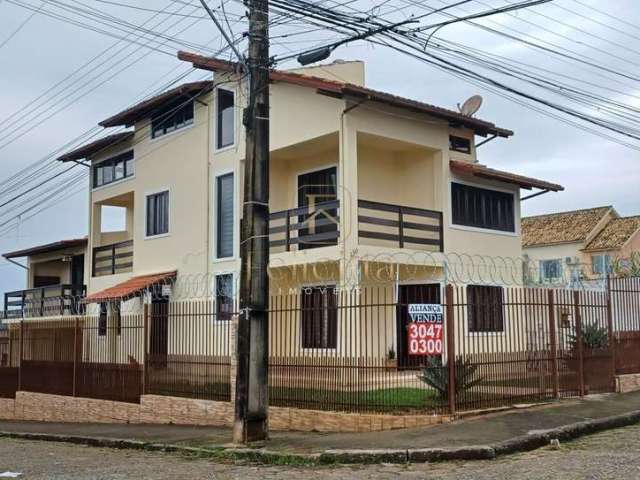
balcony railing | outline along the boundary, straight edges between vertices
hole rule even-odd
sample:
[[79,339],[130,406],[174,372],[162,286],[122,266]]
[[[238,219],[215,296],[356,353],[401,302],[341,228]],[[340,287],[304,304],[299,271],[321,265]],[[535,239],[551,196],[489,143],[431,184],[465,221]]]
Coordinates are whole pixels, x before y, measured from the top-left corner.
[[86,286],[80,285],[62,284],[4,293],[4,318],[24,318],[82,314],[84,307],[83,302],[86,292]]
[[122,273],[131,272],[133,265],[133,240],[129,240],[113,244],[93,248],[93,255],[92,268],[94,277]]
[[270,249],[284,249],[284,251],[299,250],[336,245],[340,236],[339,225],[339,200],[333,200],[316,204],[312,206],[306,206],[270,213]]
[[370,239],[383,246],[389,246],[442,252],[444,249],[442,212],[435,211],[413,207],[390,204],[360,199],[358,203],[358,230],[359,239]]

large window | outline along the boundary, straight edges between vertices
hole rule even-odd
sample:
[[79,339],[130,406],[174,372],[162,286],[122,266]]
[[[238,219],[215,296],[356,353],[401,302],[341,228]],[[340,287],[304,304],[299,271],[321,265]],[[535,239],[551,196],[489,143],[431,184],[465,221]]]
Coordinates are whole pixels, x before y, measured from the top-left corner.
[[194,118],[194,105],[193,101],[189,101],[185,104],[183,99],[180,103],[173,104],[163,109],[152,116],[151,125],[151,134],[152,138],[156,138],[193,124]]
[[222,258],[233,257],[234,249],[234,175],[231,173],[216,178],[216,245],[216,258]]
[[218,149],[224,148],[234,144],[235,140],[235,122],[234,113],[235,105],[234,92],[223,89],[217,89],[217,114],[216,145]]
[[489,286],[469,285],[467,288],[468,331],[472,333],[503,332],[504,330],[503,287]]
[[169,192],[167,191],[157,193],[146,196],[146,236],[148,237],[165,234],[169,233]]
[[216,320],[221,321],[230,321],[234,312],[234,295],[233,274],[229,273],[221,274],[215,276],[215,308]]
[[451,186],[453,223],[458,225],[509,232],[515,232],[514,194],[486,189],[452,182]]
[[316,348],[335,349],[337,346],[337,316],[338,316],[336,292],[334,286],[323,286],[321,287],[312,287],[304,288],[302,292],[301,306],[302,332],[302,348]]
[[598,275],[605,275],[611,271],[611,256],[607,254],[602,254],[598,255],[592,255],[591,259],[592,263],[592,273]]
[[550,281],[556,279],[562,278],[562,261],[559,259],[553,259],[551,260],[542,260],[540,263],[541,277],[543,281]]
[[93,187],[96,188],[131,176],[135,174],[134,165],[133,149],[103,161],[93,166]]

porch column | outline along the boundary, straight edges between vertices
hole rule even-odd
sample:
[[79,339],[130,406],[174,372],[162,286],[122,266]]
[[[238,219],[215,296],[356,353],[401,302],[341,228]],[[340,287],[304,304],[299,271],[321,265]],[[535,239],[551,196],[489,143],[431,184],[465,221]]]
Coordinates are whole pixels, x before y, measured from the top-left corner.
[[341,282],[344,286],[354,287],[358,285],[359,271],[358,263],[355,256],[358,245],[358,155],[356,122],[353,117],[354,113],[346,112],[341,115],[340,134],[339,167],[338,177],[339,181],[338,188],[338,196],[340,203],[339,213],[340,217],[340,243],[342,247]]

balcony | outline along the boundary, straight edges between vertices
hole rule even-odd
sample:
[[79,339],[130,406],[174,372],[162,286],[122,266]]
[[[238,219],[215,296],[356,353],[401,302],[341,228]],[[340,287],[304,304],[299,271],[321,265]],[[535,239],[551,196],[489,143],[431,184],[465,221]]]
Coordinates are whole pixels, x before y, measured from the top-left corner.
[[272,251],[285,251],[300,250],[337,245],[340,236],[339,221],[339,200],[332,200],[311,205],[270,213],[270,247]]
[[406,248],[439,252],[444,251],[443,232],[443,217],[441,212],[413,207],[378,202],[360,199],[358,203],[358,233],[359,243],[391,248]]
[[62,284],[4,293],[4,319],[45,317],[56,316],[82,314],[84,307],[82,303],[86,293],[86,286],[80,285]]
[[92,275],[95,277],[131,272],[133,269],[133,240],[129,240],[102,246],[94,247],[92,254]]

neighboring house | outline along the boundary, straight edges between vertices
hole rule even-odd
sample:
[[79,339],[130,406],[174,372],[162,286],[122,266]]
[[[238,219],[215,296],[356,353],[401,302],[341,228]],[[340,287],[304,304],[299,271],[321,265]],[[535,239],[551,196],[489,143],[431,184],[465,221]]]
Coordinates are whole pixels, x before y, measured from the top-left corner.
[[583,251],[585,257],[589,257],[591,269],[591,275],[603,275],[608,273],[614,262],[619,259],[624,260],[630,258],[633,252],[640,252],[640,216],[631,216],[611,219],[607,224],[598,234],[594,239],[590,241]]
[[[379,271],[391,272],[382,280],[389,285],[399,285],[397,295],[403,303],[439,303],[445,275],[442,265],[447,254],[521,258],[520,190],[561,191],[560,185],[489,168],[477,161],[475,136],[509,138],[513,132],[486,121],[428,104],[365,88],[363,62],[343,62],[305,70],[271,72],[270,245],[271,290],[273,294],[309,291],[308,301],[322,303],[325,314],[306,319],[306,323],[324,322],[302,341],[313,348],[328,348],[335,343],[335,305],[324,297],[323,288],[339,285],[358,286],[381,282]],[[144,302],[167,303],[185,289],[202,292],[216,290],[218,318],[227,319],[240,269],[240,230],[244,160],[244,130],[241,125],[247,85],[237,74],[238,64],[183,53],[179,57],[213,73],[213,80],[184,84],[119,113],[100,123],[104,127],[134,127],[128,131],[118,132],[60,156],[59,161],[85,163],[92,168],[86,273],[87,301],[105,322],[114,305],[126,300],[126,307],[137,312]],[[102,218],[105,206],[122,209],[124,229],[116,232],[104,231]],[[501,297],[498,285],[471,292],[477,302]],[[492,322],[478,317],[478,326]]]
[[603,206],[594,208],[526,217],[522,219],[522,233],[523,251],[530,264],[533,279],[543,283],[570,283],[601,279],[610,271],[613,261],[618,258],[625,258],[633,251],[640,249],[640,236],[638,232],[640,225],[640,217],[620,217],[612,206]]
[[78,311],[78,301],[84,297],[86,290],[84,271],[85,256],[87,247],[87,237],[77,239],[65,240],[2,254],[7,261],[26,257],[26,289],[4,293],[4,318],[20,318],[24,316],[57,316],[67,313],[74,313]]

